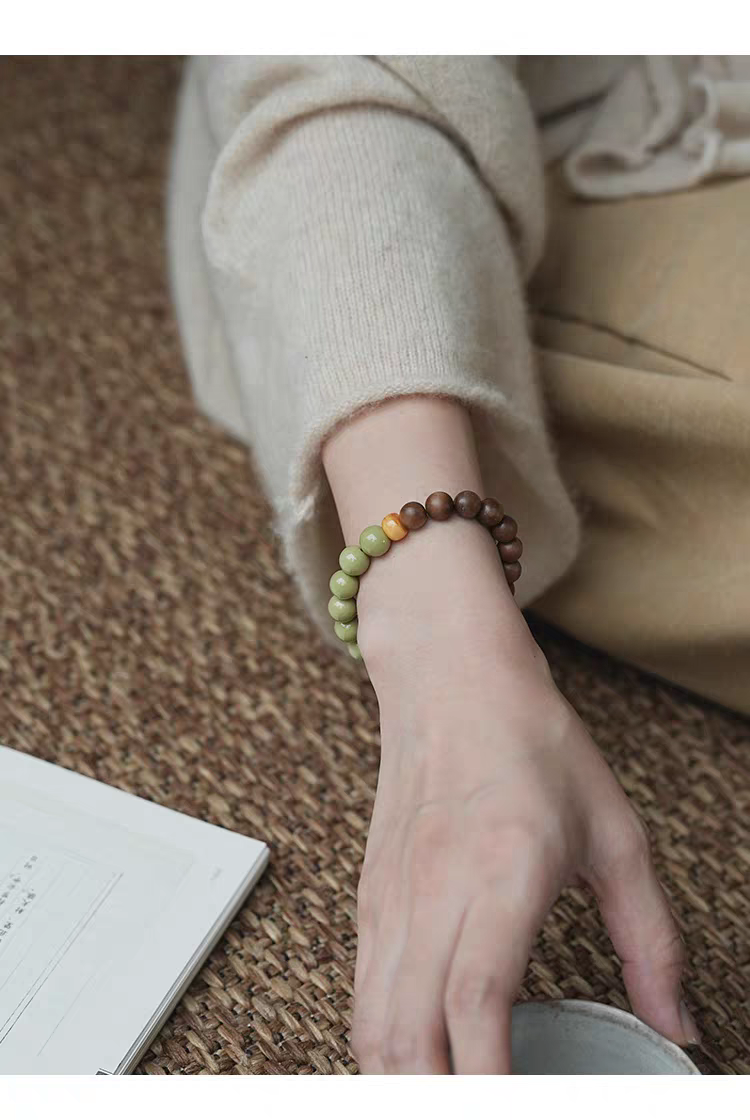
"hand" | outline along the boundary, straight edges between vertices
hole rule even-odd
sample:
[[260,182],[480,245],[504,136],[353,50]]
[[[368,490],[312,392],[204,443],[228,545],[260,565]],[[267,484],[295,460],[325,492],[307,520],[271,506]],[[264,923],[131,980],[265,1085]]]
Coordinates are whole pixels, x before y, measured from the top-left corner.
[[[624,967],[624,976],[635,1014],[678,1043],[698,1038],[678,993],[684,948],[655,875],[643,826],[577,717],[557,689],[500,572],[495,548],[482,526],[455,518],[410,534],[366,572],[358,592],[358,641],[381,706],[381,771],[359,893],[359,947],[352,1042],[363,1072],[508,1072],[510,1068],[510,1012],[537,931],[563,886],[581,882],[592,886]],[[468,487],[484,494],[469,415],[456,401],[417,397],[386,402],[351,419],[326,442],[324,460],[346,541],[355,541],[363,524],[412,496],[419,498],[439,486],[453,493]],[[523,530],[525,510],[513,508]]]
[[593,889],[624,968],[624,977],[635,1014],[680,1044],[698,1039],[696,1030],[679,997],[684,947],[652,865],[644,827],[574,711],[556,689],[545,662],[499,574],[491,586],[480,576],[452,602],[447,593],[477,560],[459,552],[479,547],[464,527],[448,523],[420,542],[425,563],[401,550],[398,567],[381,564],[360,591],[360,644],[380,701],[382,754],[379,782],[359,892],[359,938],[352,1045],[364,1073],[501,1073],[510,1071],[510,1013],[538,929],[565,885],[586,883]]

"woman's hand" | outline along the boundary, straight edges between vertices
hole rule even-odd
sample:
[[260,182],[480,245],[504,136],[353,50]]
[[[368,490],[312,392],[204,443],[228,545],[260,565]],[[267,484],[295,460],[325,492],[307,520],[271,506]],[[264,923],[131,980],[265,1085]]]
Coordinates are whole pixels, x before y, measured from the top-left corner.
[[[507,587],[493,543],[481,525],[455,518],[413,532],[367,570],[358,592],[358,641],[381,706],[381,770],[359,893],[359,947],[352,1044],[363,1072],[508,1072],[510,1068],[510,1013],[537,931],[564,886],[581,881],[592,886],[620,957],[634,1013],[677,1042],[695,1041],[698,1033],[680,1002],[682,943],[653,869],[643,826],[577,716],[555,688],[545,661]],[[325,443],[324,462],[347,542],[354,542],[367,522],[436,489],[484,491],[469,416],[458,403],[430,396],[388,401],[349,420]],[[524,509],[513,509],[523,536]]]
[[564,886],[583,882],[593,888],[622,964],[634,1013],[677,1042],[696,1041],[697,1033],[679,998],[684,947],[652,865],[643,825],[572,708],[562,697],[501,576],[482,588],[481,579],[451,599],[449,592],[476,561],[469,553],[488,544],[485,531],[453,522],[426,531],[410,558],[402,548],[397,569],[382,562],[363,583],[360,595],[360,644],[380,702],[382,750],[380,778],[359,891],[359,944],[352,1043],[363,1073],[497,1073],[510,1071],[510,1013],[538,929]]

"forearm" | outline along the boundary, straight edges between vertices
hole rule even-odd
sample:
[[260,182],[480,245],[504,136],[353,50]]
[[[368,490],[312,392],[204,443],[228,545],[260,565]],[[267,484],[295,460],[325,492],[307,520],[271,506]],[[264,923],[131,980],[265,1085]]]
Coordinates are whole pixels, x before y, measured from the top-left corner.
[[[384,560],[373,563],[362,581],[358,598],[359,642],[375,685],[385,674],[385,662],[405,664],[428,653],[436,660],[441,654],[434,644],[442,641],[447,655],[453,639],[470,640],[479,655],[529,642],[528,631],[508,589],[492,539],[477,522],[453,518],[438,525],[429,523],[392,548]],[[347,543],[356,543],[361,530],[411,500],[423,501],[435,489],[453,494],[468,488],[485,496],[470,419],[465,407],[454,401],[425,395],[390,400],[353,418],[331,436],[323,449],[323,460]]]

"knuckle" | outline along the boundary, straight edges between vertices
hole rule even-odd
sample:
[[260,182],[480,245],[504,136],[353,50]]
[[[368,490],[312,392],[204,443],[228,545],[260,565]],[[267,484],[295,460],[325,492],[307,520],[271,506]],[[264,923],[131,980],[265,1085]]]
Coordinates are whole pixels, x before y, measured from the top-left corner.
[[381,1051],[385,1069],[395,1071],[412,1071],[416,1069],[424,1056],[424,1046],[416,1032],[407,1025],[401,1025],[387,1031],[383,1040]]
[[421,807],[416,813],[411,824],[409,839],[409,848],[414,865],[430,866],[439,860],[442,853],[450,849],[450,828],[445,816],[430,805]]
[[514,821],[497,821],[487,838],[492,847],[492,855],[496,865],[515,869],[519,872],[528,872],[534,865],[551,863],[561,849],[561,842],[548,822],[535,825],[522,820]]
[[367,1066],[375,1062],[381,1051],[380,1035],[370,1027],[355,1020],[352,1029],[350,1039],[350,1047],[358,1063],[362,1066]]
[[493,840],[496,849],[500,854],[513,858],[530,850],[537,842],[539,833],[527,822],[522,820],[510,820],[501,818],[494,821]]
[[627,869],[638,869],[650,861],[651,853],[649,836],[646,826],[638,814],[632,811],[621,828],[615,844],[615,851],[614,856],[615,862],[619,867]]
[[654,948],[654,954],[656,959],[660,964],[676,971],[681,971],[686,961],[685,943],[676,927],[665,932],[663,939],[658,940]]
[[369,924],[374,916],[375,908],[375,890],[371,874],[365,870],[361,875],[357,889],[357,912],[359,924]]
[[445,993],[445,1013],[448,1019],[463,1019],[476,1014],[489,1007],[496,1006],[502,999],[501,987],[496,977],[489,973],[472,969],[455,971],[449,978]]
[[438,894],[444,885],[444,869],[451,853],[450,830],[443,818],[442,822],[437,814],[429,811],[422,811],[417,814],[412,824],[408,844],[407,864],[413,888],[420,896]]
[[535,891],[550,883],[559,879],[562,867],[568,862],[569,844],[562,830],[558,828],[553,810],[546,815],[541,812],[539,821],[530,821],[521,816],[512,818],[493,808],[488,817],[482,816],[472,842],[472,879],[481,894],[501,890],[514,899],[524,895],[532,886]]

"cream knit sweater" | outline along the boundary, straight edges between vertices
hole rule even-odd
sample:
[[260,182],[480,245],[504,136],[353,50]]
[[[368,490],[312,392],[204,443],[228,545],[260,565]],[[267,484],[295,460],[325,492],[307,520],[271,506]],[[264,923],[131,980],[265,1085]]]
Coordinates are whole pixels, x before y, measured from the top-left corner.
[[[745,59],[503,59],[495,57],[263,57],[191,59],[182,86],[169,191],[169,243],[172,287],[188,365],[200,407],[250,446],[274,510],[287,561],[311,613],[330,637],[327,582],[343,543],[320,457],[321,444],[334,427],[360,409],[398,394],[441,394],[463,401],[472,413],[486,490],[499,493],[522,522],[526,550],[518,602],[528,604],[561,575],[574,558],[580,535],[575,507],[562,484],[547,433],[525,320],[524,287],[542,252],[544,231],[544,160],[564,155],[569,182],[580,194],[595,197],[678,189],[715,175],[750,171],[750,67]],[[384,511],[362,511],[364,525]],[[393,494],[394,507],[411,495]]]

